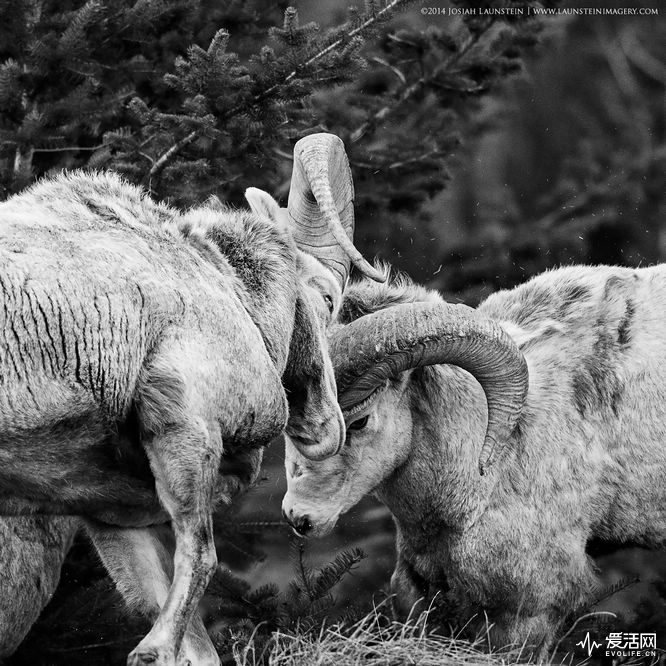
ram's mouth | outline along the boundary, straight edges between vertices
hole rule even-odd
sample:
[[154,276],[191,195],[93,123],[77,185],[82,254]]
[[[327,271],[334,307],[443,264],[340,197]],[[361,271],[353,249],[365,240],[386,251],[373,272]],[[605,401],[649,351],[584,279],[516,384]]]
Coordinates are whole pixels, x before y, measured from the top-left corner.
[[291,511],[287,512],[283,510],[283,516],[295,535],[301,538],[318,538],[326,536],[332,532],[336,525],[340,515],[339,511],[328,517],[314,516],[310,512],[297,513],[296,515]]
[[334,515],[334,517],[323,522],[312,522],[310,531],[307,536],[315,538],[319,538],[327,536],[331,533],[337,524],[340,513]]

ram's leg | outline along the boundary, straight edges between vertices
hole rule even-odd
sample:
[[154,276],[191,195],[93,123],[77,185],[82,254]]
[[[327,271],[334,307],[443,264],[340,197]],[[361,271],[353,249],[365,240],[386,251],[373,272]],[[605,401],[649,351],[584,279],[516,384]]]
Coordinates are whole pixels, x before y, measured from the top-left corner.
[[[152,621],[156,620],[168,596],[173,570],[173,537],[168,527],[146,528],[116,528],[90,522],[88,532],[106,568],[129,607]],[[217,666],[219,659],[198,613],[194,613],[181,647],[181,657],[195,666]]]
[[139,613],[154,621],[166,599],[170,585],[172,564],[172,559],[159,534],[160,528],[118,528],[91,522],[86,525],[88,533],[105,567],[128,606],[133,611]]
[[412,566],[399,554],[394,571],[391,577],[390,586],[392,596],[392,605],[393,611],[397,618],[404,621],[408,618],[412,620],[418,619],[421,613],[427,609],[426,601],[428,592],[428,585],[414,570]]
[[[562,534],[549,534],[545,525],[539,534],[544,541],[535,545],[528,557],[523,556],[528,550],[515,551],[511,568],[513,580],[504,579],[516,589],[516,594],[495,598],[495,605],[499,610],[490,618],[493,624],[487,635],[487,639],[494,649],[520,645],[522,654],[529,658],[530,654],[540,662],[556,661],[555,656],[547,653],[553,646],[557,632],[566,616],[574,610],[588,605],[597,586],[594,563],[585,552],[585,533],[562,529]],[[568,630],[578,618],[577,612],[569,619]]]
[[[146,442],[146,448],[155,478],[158,495],[171,520],[176,542],[173,580],[163,607],[152,629],[130,655],[128,661],[129,666],[152,664],[156,666],[174,666],[185,631],[217,564],[212,528],[212,493],[218,470],[222,445],[213,428],[193,424],[186,427],[169,427],[167,431]],[[182,659],[184,665],[188,660]]]
[[0,661],[14,652],[51,598],[57,586],[63,562],[80,525],[78,519],[62,516],[18,516],[0,518]]

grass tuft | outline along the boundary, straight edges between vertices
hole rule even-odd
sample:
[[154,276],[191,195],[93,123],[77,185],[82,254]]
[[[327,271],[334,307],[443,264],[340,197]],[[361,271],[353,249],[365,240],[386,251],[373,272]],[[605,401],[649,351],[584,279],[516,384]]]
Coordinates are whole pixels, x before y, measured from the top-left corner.
[[527,662],[519,650],[492,654],[483,651],[483,640],[473,643],[461,639],[442,636],[428,626],[426,612],[416,620],[403,622],[389,620],[375,607],[369,614],[351,625],[339,624],[321,628],[320,632],[290,633],[279,631],[274,633],[269,644],[258,647],[252,639],[247,645],[236,644],[233,650],[236,666],[322,666],[489,666],[504,666]]

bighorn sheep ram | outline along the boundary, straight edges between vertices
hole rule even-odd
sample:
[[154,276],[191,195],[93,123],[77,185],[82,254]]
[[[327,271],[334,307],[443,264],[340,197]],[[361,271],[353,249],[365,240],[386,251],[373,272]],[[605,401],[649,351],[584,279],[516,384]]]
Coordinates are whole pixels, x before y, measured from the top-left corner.
[[[51,514],[82,516],[104,564],[124,596],[156,619],[152,629],[129,656],[128,664],[218,664],[218,658],[194,610],[216,564],[211,515],[217,501],[227,501],[256,477],[263,446],[286,428],[302,455],[315,460],[336,453],[345,437],[324,330],[339,300],[352,262],[367,274],[382,279],[353,248],[353,187],[342,141],[330,135],[313,135],[296,144],[288,211],[282,211],[270,196],[252,188],[246,193],[253,213],[234,211],[214,203],[182,213],[148,198],[144,192],[111,174],[75,173],[40,182],[0,205],[0,478],[0,515]],[[177,542],[173,559],[150,526],[170,521]]]
[[569,612],[588,600],[595,587],[595,566],[586,553],[587,540],[631,542],[650,548],[666,547],[666,266],[632,269],[600,266],[564,268],[547,272],[516,288],[494,294],[476,309],[445,303],[439,295],[401,279],[377,287],[364,280],[347,289],[338,327],[330,331],[329,346],[347,430],[346,444],[336,456],[317,462],[305,459],[292,442],[287,442],[286,469],[289,483],[282,510],[298,533],[320,535],[331,531],[338,517],[371,491],[392,511],[397,529],[397,564],[391,581],[397,608],[406,614],[417,600],[437,595],[460,618],[490,619],[495,646],[526,642],[546,649]]

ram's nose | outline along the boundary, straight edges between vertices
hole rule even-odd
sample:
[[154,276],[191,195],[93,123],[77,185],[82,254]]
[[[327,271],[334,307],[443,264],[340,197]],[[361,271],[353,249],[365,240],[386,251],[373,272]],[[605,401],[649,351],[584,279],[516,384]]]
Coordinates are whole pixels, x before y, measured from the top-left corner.
[[289,513],[283,510],[283,516],[287,522],[292,528],[297,535],[302,536],[307,536],[312,530],[313,526],[308,515],[301,515],[295,516],[292,509]]

